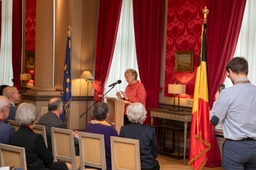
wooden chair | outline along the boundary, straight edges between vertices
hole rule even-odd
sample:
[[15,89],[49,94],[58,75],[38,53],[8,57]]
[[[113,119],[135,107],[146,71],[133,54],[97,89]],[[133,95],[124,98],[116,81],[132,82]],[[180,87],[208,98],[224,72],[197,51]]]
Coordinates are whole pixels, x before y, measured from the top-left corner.
[[135,139],[133,139],[118,137],[111,136],[110,138],[111,140],[111,156],[112,166],[112,170],[140,170],[141,168],[140,157],[140,153],[139,140]]
[[106,161],[105,148],[104,135],[100,134],[89,133],[85,132],[78,132],[79,138],[80,159],[80,164],[81,170],[86,169],[83,167],[87,166],[95,168],[99,168],[103,170],[106,170]]
[[46,147],[48,147],[47,138],[46,131],[46,127],[42,125],[37,125],[39,124],[35,125],[33,129],[35,133],[40,134],[43,136],[45,143]]
[[20,125],[18,122],[19,121],[12,120],[8,120],[8,125],[9,123],[12,127],[13,126],[16,131],[19,129]]
[[56,128],[52,127],[51,129],[52,147],[53,156],[55,161],[64,161],[67,165],[69,170],[79,170],[80,168],[80,158],[79,156],[75,156],[74,139],[73,132],[72,130],[60,128]]
[[[43,136],[46,146],[46,148],[48,144],[47,143],[46,129],[45,126],[41,125],[35,125],[33,129],[35,133],[40,134]],[[18,121],[12,120],[8,120],[8,123],[12,126],[13,126],[16,131],[20,128],[20,123],[19,125]]]
[[0,142],[0,167],[7,166],[13,167],[20,168],[24,170],[27,170],[26,158],[25,153],[25,148],[21,147],[13,146],[14,145],[1,144]]

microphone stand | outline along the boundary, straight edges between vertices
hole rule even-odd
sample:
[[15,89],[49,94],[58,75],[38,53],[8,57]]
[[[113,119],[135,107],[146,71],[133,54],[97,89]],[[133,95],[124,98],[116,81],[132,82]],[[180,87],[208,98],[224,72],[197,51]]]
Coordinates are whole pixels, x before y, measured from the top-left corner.
[[93,103],[94,104],[90,106],[84,113],[79,116],[80,119],[84,114],[85,114],[97,103],[103,98],[104,98],[105,95],[115,87],[115,85],[113,85],[109,90],[100,97],[97,101]]

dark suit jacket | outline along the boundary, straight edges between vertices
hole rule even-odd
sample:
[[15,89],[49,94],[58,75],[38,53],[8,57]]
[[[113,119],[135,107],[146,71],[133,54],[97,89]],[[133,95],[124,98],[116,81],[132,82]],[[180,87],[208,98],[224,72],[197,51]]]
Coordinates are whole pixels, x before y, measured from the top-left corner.
[[[46,127],[47,139],[48,145],[48,149],[51,153],[52,152],[52,148],[51,131],[51,127],[62,128],[66,129],[66,125],[62,122],[62,120],[53,113],[51,112],[49,112],[40,117],[40,118],[38,122],[39,125],[44,125]],[[79,142],[77,138],[75,136],[74,139],[75,146],[79,147]],[[79,155],[79,148],[75,148],[76,151],[76,155]]]
[[21,126],[16,132],[12,133],[10,137],[9,144],[17,146],[24,147],[26,152],[26,158],[28,170],[46,170],[45,166],[49,165],[53,163],[53,157],[46,147],[44,140],[41,134],[35,134],[29,127],[25,126]]
[[16,107],[13,103],[10,103],[10,111],[9,115],[7,119],[15,120],[16,112],[17,108]]
[[15,132],[15,129],[10,125],[0,120],[0,143],[8,144],[10,135],[14,132]]
[[140,143],[140,154],[141,164],[141,168],[144,169],[152,168],[157,165],[157,161],[155,159],[157,156],[158,152],[157,145],[156,136],[154,128],[150,127],[146,125],[142,124],[132,123],[134,124],[129,124],[121,127],[120,134],[119,136],[122,137],[136,139],[138,139]]

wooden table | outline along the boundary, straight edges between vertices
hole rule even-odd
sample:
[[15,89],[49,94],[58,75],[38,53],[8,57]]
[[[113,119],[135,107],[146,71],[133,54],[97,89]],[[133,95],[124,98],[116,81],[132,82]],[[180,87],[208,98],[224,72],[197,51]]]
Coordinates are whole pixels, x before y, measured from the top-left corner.
[[151,125],[153,124],[153,118],[155,117],[159,118],[172,120],[179,121],[184,123],[184,148],[183,155],[184,161],[186,158],[186,151],[187,133],[187,126],[190,121],[191,123],[191,111],[178,111],[159,108],[160,109],[150,109]]

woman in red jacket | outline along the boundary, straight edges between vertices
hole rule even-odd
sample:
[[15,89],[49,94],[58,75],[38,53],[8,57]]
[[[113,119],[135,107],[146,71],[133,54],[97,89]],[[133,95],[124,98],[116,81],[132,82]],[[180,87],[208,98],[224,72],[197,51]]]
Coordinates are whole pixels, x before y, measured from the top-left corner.
[[[138,80],[137,81],[138,74],[136,70],[132,69],[127,69],[124,74],[126,80],[128,84],[125,90],[125,92],[121,91],[116,93],[117,97],[124,100],[128,101],[132,103],[137,102],[142,103],[145,108],[146,96],[146,92],[143,84]],[[124,124],[130,124],[130,122],[125,113],[124,118]]]

